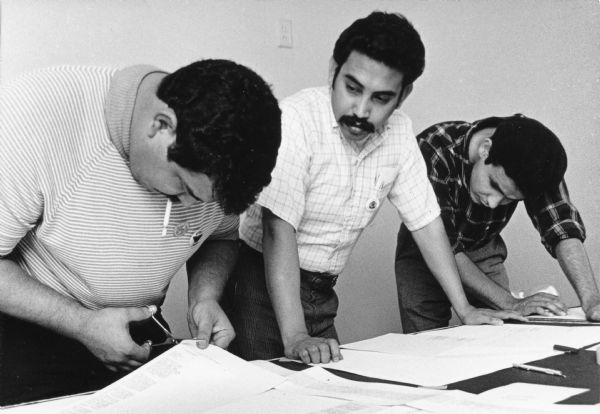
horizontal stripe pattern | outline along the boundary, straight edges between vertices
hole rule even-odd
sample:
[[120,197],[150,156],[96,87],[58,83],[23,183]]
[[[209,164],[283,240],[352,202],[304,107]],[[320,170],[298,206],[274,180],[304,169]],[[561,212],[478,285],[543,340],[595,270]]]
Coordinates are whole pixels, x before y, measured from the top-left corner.
[[[161,194],[146,190],[133,179],[126,160],[121,156],[110,138],[103,109],[115,69],[82,67],[55,67],[27,74],[3,88],[0,99],[0,225],[3,230],[0,236],[0,256],[11,254],[28,274],[61,293],[76,299],[86,306],[93,309],[109,306],[138,306],[161,301],[171,279],[186,261],[208,237],[234,239],[238,225],[238,216],[225,216],[218,203],[199,203],[191,208],[185,208],[179,203],[173,204],[167,237],[161,237],[163,220],[167,199]],[[194,233],[201,235],[195,244],[189,241]],[[115,99],[132,98],[124,96]]]

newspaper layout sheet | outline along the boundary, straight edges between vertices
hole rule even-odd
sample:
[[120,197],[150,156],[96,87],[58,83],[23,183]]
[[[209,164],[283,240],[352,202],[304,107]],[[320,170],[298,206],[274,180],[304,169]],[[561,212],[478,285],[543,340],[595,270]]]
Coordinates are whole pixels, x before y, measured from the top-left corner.
[[342,354],[344,359],[335,364],[336,369],[371,377],[424,386],[439,386],[479,376],[510,367],[515,363],[524,363],[558,354],[553,348],[557,341],[566,346],[578,347],[600,340],[600,326],[561,326],[514,324],[505,324],[501,326],[462,326],[452,329],[445,329],[426,332],[417,335],[389,334],[359,342],[343,345]]
[[112,384],[69,407],[55,412],[62,414],[99,413],[141,414],[154,413],[197,413],[246,397],[264,392],[283,382],[285,378],[249,363],[211,344],[207,349],[202,350],[198,348],[193,340],[186,340]]
[[[288,381],[277,386],[278,390],[311,395],[344,399],[370,404],[385,406],[403,405],[408,402],[440,393],[442,391],[429,389],[412,387],[390,384],[361,382],[345,379],[335,375],[318,366],[307,369],[296,373],[287,377]],[[335,364],[326,364],[325,367],[335,368]]]

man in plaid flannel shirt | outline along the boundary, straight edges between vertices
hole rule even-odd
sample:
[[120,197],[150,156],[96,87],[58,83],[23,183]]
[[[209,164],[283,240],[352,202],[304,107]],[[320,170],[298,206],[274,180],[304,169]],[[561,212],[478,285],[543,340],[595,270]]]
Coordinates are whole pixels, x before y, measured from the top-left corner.
[[[557,296],[546,293],[537,293],[524,298],[516,298],[510,292],[504,262],[507,252],[499,232],[506,226],[517,206],[519,200],[523,200],[528,214],[541,236],[542,242],[550,254],[555,257],[576,291],[588,319],[600,322],[600,296],[583,242],[585,238],[585,229],[579,213],[570,200],[563,178],[567,163],[566,154],[558,138],[547,128],[537,121],[519,114],[505,118],[493,117],[471,123],[459,121],[435,124],[416,137],[427,165],[428,173],[442,211],[442,218],[455,255],[460,275],[470,302],[475,305],[515,311],[521,314],[564,315],[567,309]],[[396,274],[402,324],[405,333],[447,326],[451,317],[450,302],[424,262],[408,230],[402,224],[398,237],[396,257]]]

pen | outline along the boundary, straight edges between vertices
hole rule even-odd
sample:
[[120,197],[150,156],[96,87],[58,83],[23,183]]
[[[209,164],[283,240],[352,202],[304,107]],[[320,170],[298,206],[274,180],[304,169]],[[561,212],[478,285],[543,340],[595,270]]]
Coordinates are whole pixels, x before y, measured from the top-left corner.
[[559,351],[560,351],[571,354],[575,354],[579,353],[579,351],[587,349],[600,344],[600,342],[596,342],[591,344],[583,346],[579,348],[575,348],[561,345],[554,345],[553,349]]
[[513,366],[514,368],[523,369],[523,370],[535,372],[542,373],[550,375],[559,376],[565,378],[566,378],[566,374],[565,376],[561,371],[548,368],[546,368],[535,366],[523,364],[518,364],[514,363]]

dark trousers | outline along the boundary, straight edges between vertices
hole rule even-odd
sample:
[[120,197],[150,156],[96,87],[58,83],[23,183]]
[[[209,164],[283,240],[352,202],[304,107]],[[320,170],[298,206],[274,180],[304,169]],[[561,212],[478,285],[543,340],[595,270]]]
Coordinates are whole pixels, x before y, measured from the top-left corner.
[[0,313],[0,324],[2,331],[0,335],[0,406],[96,390],[105,386],[117,379],[118,375],[110,371],[80,343],[39,326]]
[[[266,285],[263,254],[241,242],[240,254],[234,271],[226,288],[222,305],[234,328],[236,336],[228,350],[246,360],[263,359],[270,359],[284,356],[284,349],[279,328]],[[301,289],[300,293],[304,316],[309,335],[329,338],[338,339],[334,324],[339,302],[333,287],[337,277],[332,275],[309,272],[301,269]]]
[[[126,372],[115,373],[109,370],[83,345],[79,342],[37,325],[0,313],[0,405],[7,405],[73,394],[101,389],[125,375]],[[146,339],[154,339],[156,344],[159,338],[165,336],[150,319],[132,328],[132,336],[142,342]],[[158,313],[157,317],[164,322]]]
[[[397,243],[395,269],[399,304],[402,326],[404,333],[408,333],[448,326],[451,316],[451,304],[443,290],[427,266],[409,230],[403,224],[398,234]],[[503,239],[499,236],[481,248],[471,251],[465,252],[486,276],[505,289],[509,291],[509,280],[503,263],[508,255]],[[482,301],[466,292],[470,304],[476,307],[490,308]]]

